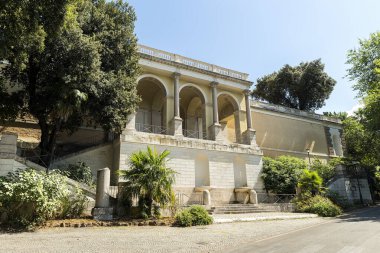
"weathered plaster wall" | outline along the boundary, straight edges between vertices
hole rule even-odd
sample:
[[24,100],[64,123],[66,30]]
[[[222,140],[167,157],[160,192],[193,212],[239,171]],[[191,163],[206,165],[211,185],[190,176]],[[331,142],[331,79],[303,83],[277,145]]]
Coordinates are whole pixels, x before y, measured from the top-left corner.
[[106,167],[113,168],[113,144],[105,144],[86,149],[77,153],[72,154],[62,158],[54,162],[52,168],[59,168],[67,166],[69,164],[75,164],[79,162],[85,162],[91,169],[94,177],[96,177],[97,171],[98,169],[102,169]]

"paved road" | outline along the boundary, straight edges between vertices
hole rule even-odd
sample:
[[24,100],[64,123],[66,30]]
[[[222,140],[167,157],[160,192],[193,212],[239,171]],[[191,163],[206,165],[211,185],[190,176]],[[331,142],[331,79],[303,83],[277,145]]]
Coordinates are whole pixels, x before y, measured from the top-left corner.
[[236,247],[232,247],[222,251],[227,252],[241,253],[245,252],[262,253],[315,253],[319,252],[328,253],[375,253],[380,252],[380,206],[377,206],[357,211],[349,215],[328,221],[323,224],[319,224],[306,228],[261,240]]
[[170,227],[109,227],[77,228],[53,228],[40,230],[32,233],[18,233],[12,234],[0,232],[0,253],[25,252],[55,252],[67,252],[71,253],[82,252],[87,252],[92,253],[99,252],[103,253],[108,252],[131,252],[136,253],[155,252],[166,253],[171,252],[175,253],[190,252],[222,252],[225,248],[243,244],[284,233],[288,231],[314,225],[327,221],[321,218],[311,218],[307,219],[287,220],[279,220],[215,224],[208,226],[203,226],[186,228]]

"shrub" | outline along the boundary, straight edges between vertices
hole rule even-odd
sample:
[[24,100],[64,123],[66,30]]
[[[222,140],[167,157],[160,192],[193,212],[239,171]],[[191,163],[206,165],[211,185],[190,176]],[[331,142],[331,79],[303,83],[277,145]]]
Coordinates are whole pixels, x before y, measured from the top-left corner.
[[69,195],[65,195],[61,200],[61,209],[59,213],[56,218],[60,218],[64,219],[69,218],[79,218],[84,211],[88,200],[86,196],[84,195],[82,190],[78,189],[77,188],[75,193],[73,192]]
[[94,180],[91,169],[89,166],[87,166],[85,162],[79,162],[76,164],[70,164],[65,168],[60,170],[64,175],[70,178],[79,182],[81,182],[91,186],[92,185],[94,184]]
[[178,213],[175,217],[176,224],[184,227],[202,225],[207,225],[212,224],[213,220],[211,216],[210,216],[205,208],[201,206],[194,205]]
[[294,194],[297,184],[299,178],[303,170],[307,169],[307,164],[302,160],[298,158],[287,156],[281,156],[275,159],[264,157],[263,161],[264,161],[263,165],[262,178],[264,182],[265,188],[268,191],[279,194]]
[[320,192],[322,184],[322,178],[318,175],[319,174],[315,171],[304,170],[302,175],[301,175],[299,179],[298,186],[301,190],[301,191],[302,194],[306,193],[310,193],[313,195],[314,195],[319,192]]
[[329,199],[328,198],[319,195],[312,197],[305,200],[300,200],[296,202],[296,210],[298,211],[310,213],[314,213],[324,217],[333,217],[338,215],[342,213],[342,211],[340,207],[336,205]]
[[328,163],[324,163],[320,160],[319,159],[315,159],[311,165],[311,169],[312,171],[316,171],[321,178],[322,178],[324,183],[326,183],[335,176],[335,168],[337,161],[338,160],[333,159]]
[[[3,219],[2,224],[13,227],[31,227],[44,223],[46,220],[64,216],[68,214],[76,214],[81,210],[80,206],[84,206],[84,202],[67,202],[72,195],[67,186],[65,177],[55,171],[48,174],[44,172],[38,172],[28,168],[27,170],[11,173],[6,177],[0,180],[0,215]],[[73,199],[77,200],[80,195],[78,195]]]
[[179,212],[175,217],[175,223],[180,226],[184,227],[188,227],[192,226],[192,220],[193,216],[192,215],[189,211],[190,210],[186,209],[184,210]]

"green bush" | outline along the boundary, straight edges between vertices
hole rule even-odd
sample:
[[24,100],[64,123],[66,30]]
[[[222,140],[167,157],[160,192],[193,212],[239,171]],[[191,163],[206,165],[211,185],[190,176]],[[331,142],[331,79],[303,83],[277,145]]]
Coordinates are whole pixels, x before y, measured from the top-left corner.
[[184,210],[179,212],[175,217],[175,221],[177,225],[184,227],[188,227],[192,226],[192,221],[193,217],[191,213],[190,213],[188,209],[186,209]]
[[328,163],[324,163],[320,160],[319,159],[315,159],[311,165],[311,169],[312,171],[316,171],[321,178],[322,178],[324,183],[326,183],[335,176],[335,166],[336,166],[338,161],[337,159],[333,159]]
[[321,192],[322,183],[323,181],[316,171],[314,171],[304,170],[302,175],[301,175],[299,179],[298,186],[301,190],[301,194],[310,193],[314,195],[319,192]]
[[176,224],[184,227],[202,225],[208,225],[213,223],[213,220],[211,216],[210,216],[205,208],[201,206],[194,205],[178,213],[175,217]]
[[262,177],[264,184],[266,190],[274,193],[281,194],[294,194],[300,176],[303,170],[307,169],[307,164],[302,160],[298,158],[287,156],[281,156],[275,159],[264,157],[263,162],[263,166]]
[[89,166],[87,166],[85,162],[79,162],[76,164],[69,164],[68,167],[61,169],[60,170],[61,173],[70,178],[79,182],[81,182],[91,186],[94,184],[94,180],[91,169]]
[[78,198],[83,200],[84,196],[79,193],[72,195],[68,188],[65,177],[58,173],[53,171],[48,174],[44,172],[38,172],[32,169],[28,169],[23,171],[18,171],[10,174],[0,180],[0,217],[2,217],[2,224],[7,226],[16,227],[31,227],[42,224],[47,220],[62,217],[77,215],[84,207],[85,201],[77,202]]
[[342,212],[341,208],[333,203],[330,199],[318,195],[307,199],[296,201],[296,210],[302,212],[313,213],[323,217],[334,217],[341,214]]

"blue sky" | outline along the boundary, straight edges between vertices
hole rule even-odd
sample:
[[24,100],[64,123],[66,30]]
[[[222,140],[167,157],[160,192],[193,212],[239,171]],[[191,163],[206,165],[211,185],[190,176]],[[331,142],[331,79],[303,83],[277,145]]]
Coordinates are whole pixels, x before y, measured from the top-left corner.
[[349,66],[345,64],[348,50],[357,47],[359,38],[368,38],[369,34],[380,30],[380,0],[201,0],[129,0],[128,2],[135,8],[138,19],[135,30],[140,43],[153,47],[251,74],[250,80],[256,82],[257,78],[270,73],[279,69],[285,64],[296,65],[303,61],[308,61],[320,58],[325,65],[326,72],[336,80],[337,84],[326,105],[317,112],[330,111],[349,111],[358,104],[356,93],[351,89],[352,83],[345,77],[346,70]]

